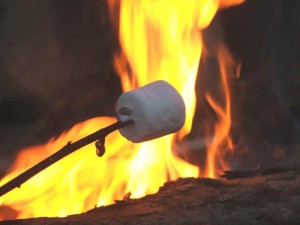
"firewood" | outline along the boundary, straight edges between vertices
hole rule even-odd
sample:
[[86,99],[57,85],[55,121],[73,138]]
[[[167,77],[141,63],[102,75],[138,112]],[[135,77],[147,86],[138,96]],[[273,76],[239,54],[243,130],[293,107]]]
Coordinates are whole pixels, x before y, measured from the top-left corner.
[[227,179],[232,179],[241,178],[252,177],[262,175],[269,175],[277,173],[281,173],[290,171],[294,170],[296,171],[300,171],[300,168],[298,167],[294,167],[296,168],[259,168],[254,170],[240,171],[233,171],[235,170],[228,171],[224,171],[224,174],[221,176]]
[[281,224],[296,225],[300,224],[300,171],[294,170],[279,172],[267,175],[260,175],[252,177],[227,180],[221,180],[198,178],[184,178],[167,183],[161,188],[157,194],[149,195],[140,199],[128,199],[120,203],[108,206],[96,208],[83,214],[69,216],[65,218],[40,218],[0,222],[0,225],[59,225],[66,224],[70,225],[129,224],[208,224],[221,225],[228,224],[232,225],[236,224],[251,225],[255,224],[268,225]]

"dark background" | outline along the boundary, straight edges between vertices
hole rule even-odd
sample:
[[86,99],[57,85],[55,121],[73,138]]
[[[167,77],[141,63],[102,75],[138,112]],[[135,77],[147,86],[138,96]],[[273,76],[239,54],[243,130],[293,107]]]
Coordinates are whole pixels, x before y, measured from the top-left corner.
[[[107,6],[105,1],[97,0],[0,0],[0,7],[0,170],[4,171],[12,161],[16,153],[23,147],[47,141],[50,137],[58,135],[76,123],[92,117],[105,115],[114,116],[114,104],[121,91],[119,79],[114,70],[112,62],[114,49],[118,47],[117,39],[109,22]],[[208,42],[212,39],[224,39],[234,56],[242,62],[241,77],[232,81],[234,109],[232,133],[236,147],[236,155],[230,159],[234,168],[249,168],[267,166],[281,166],[298,164],[300,144],[300,130],[299,126],[300,112],[300,61],[300,2],[296,0],[248,0],[242,5],[220,11],[204,35]],[[199,72],[212,73],[209,65],[215,63],[213,57]],[[194,137],[201,133],[201,123],[193,122]],[[199,100],[196,121],[200,121],[206,118],[199,112],[202,102]],[[201,93],[201,83],[198,78],[197,93]]]

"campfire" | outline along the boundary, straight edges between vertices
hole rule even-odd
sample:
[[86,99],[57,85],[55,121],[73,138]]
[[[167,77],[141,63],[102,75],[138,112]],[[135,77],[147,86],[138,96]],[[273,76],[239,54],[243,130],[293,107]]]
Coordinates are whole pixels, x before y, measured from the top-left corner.
[[[206,181],[204,178],[216,179],[223,175],[228,178],[233,174],[225,171],[233,169],[233,162],[229,160],[235,155],[236,147],[231,132],[234,121],[233,112],[232,81],[240,76],[241,64],[233,57],[222,38],[217,38],[213,44],[207,42],[209,38],[203,32],[208,29],[218,10],[237,5],[243,4],[244,0],[192,0],[188,3],[181,1],[164,1],[108,0],[110,21],[118,40],[118,45],[114,50],[114,65],[122,84],[123,94],[112,105],[116,104],[116,117],[94,117],[77,124],[57,137],[51,138],[47,143],[22,149],[7,173],[0,182],[0,187],[70,143],[76,142],[100,129],[115,123],[125,123],[117,129],[121,132],[112,132],[105,139],[90,143],[38,173],[23,184],[0,197],[1,208],[8,208],[14,212],[14,218],[6,216],[5,211],[1,216],[1,220],[43,217],[64,217],[85,212],[94,208],[137,199],[156,193],[165,183],[183,178],[202,178],[211,186],[233,185],[235,182],[222,184],[215,180]],[[206,132],[201,134],[206,154],[198,152],[193,154],[203,165],[194,162],[185,150],[189,145],[187,140],[195,126],[200,127]],[[201,84],[202,90],[196,94],[196,80],[205,81],[207,76],[200,67],[213,57],[216,69],[213,86]],[[204,120],[197,121],[194,116],[196,109],[202,115],[209,111],[214,115]],[[253,186],[261,184],[250,181]]]

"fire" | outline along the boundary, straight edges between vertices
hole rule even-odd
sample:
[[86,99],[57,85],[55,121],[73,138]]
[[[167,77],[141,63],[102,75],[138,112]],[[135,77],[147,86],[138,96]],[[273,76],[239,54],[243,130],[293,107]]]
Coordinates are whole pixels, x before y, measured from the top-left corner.
[[[182,160],[172,153],[172,149],[178,141],[190,132],[196,104],[196,98],[194,88],[203,44],[200,30],[205,29],[210,23],[219,7],[241,3],[241,0],[208,0],[204,1],[192,0],[188,2],[179,0],[169,1],[155,0],[109,0],[109,4],[112,12],[114,7],[120,7],[119,38],[122,53],[118,54],[115,59],[116,67],[120,75],[124,91],[130,90],[156,80],[163,79],[174,85],[184,98],[187,110],[186,115],[186,123],[179,133],[171,135],[145,143],[133,144],[127,141],[116,132],[108,136],[106,142],[106,153],[101,159],[96,156],[94,144],[90,144],[43,171],[28,181],[19,189],[15,189],[0,198],[0,204],[10,207],[18,212],[17,218],[23,218],[43,216],[65,216],[71,214],[83,212],[96,206],[111,204],[130,193],[132,198],[138,198],[151,193],[155,193],[166,181],[176,179],[180,177],[196,177],[200,175],[198,167]],[[44,145],[32,147],[22,150],[18,156],[9,173],[1,180],[0,185],[2,185],[33,165],[40,161],[64,146],[69,141],[75,141],[99,129],[115,122],[114,118],[102,117],[88,120],[75,126],[56,139],[52,139]],[[216,157],[222,165],[222,156],[219,152],[220,147],[224,147],[224,141],[230,140],[228,135],[231,124],[228,79],[226,73],[226,59],[221,59],[225,64],[221,64],[222,87],[224,91],[225,99],[224,106],[220,104],[208,93],[206,97],[209,103],[220,119],[216,126],[215,138],[210,141],[207,167],[204,174],[213,178],[216,174]]]
[[[205,176],[208,177],[215,178],[217,174],[222,172],[216,170],[229,170],[228,166],[223,159],[227,151],[233,151],[232,141],[229,134],[231,126],[231,103],[229,82],[228,79],[229,75],[238,74],[238,71],[229,71],[235,66],[234,62],[229,52],[224,46],[220,46],[217,55],[219,63],[221,79],[219,83],[219,88],[222,92],[223,101],[219,103],[214,99],[210,93],[206,93],[205,97],[207,101],[216,114],[218,119],[214,126],[214,135],[212,139],[207,141],[207,159],[206,163]],[[236,67],[236,70],[240,68]]]

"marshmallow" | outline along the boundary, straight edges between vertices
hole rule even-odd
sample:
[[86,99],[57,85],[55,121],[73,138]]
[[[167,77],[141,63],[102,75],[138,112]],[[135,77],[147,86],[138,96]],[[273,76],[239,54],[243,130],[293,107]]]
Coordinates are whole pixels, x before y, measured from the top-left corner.
[[116,108],[118,120],[122,122],[131,121],[133,122],[118,130],[127,139],[135,143],[143,142],[176,132],[184,125],[185,119],[185,105],[181,96],[174,87],[165,81],[159,80],[139,88],[122,94],[118,99]]

